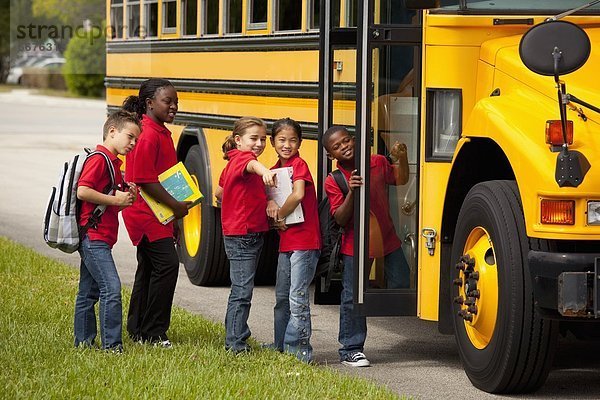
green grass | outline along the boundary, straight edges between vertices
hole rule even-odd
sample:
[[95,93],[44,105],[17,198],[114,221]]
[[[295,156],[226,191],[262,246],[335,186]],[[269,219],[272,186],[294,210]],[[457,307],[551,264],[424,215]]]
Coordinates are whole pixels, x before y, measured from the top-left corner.
[[[326,367],[308,365],[298,362],[294,357],[256,348],[251,354],[236,356],[224,351],[224,328],[175,306],[169,335],[176,346],[170,350],[135,344],[125,337],[125,353],[119,356],[96,350],[73,349],[72,318],[79,274],[75,269],[40,255],[0,236],[0,363],[2,370],[0,376],[1,398],[20,399],[60,398],[153,399],[226,399],[232,398],[275,399],[396,399],[396,395],[372,382],[343,375]],[[129,290],[124,290],[124,311],[128,308]]]
[[16,88],[18,88],[18,86],[14,85],[4,84],[0,84],[0,93],[9,92]]

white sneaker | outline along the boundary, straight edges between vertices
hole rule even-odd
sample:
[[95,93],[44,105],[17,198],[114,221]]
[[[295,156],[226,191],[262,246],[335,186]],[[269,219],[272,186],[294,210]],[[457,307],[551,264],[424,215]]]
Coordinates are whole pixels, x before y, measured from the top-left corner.
[[172,343],[168,340],[163,340],[165,341],[158,341],[151,343],[155,346],[153,347],[159,347],[167,349],[172,349],[173,347]]
[[370,362],[362,352],[354,352],[356,353],[347,354],[343,359],[341,362],[342,364],[347,365],[353,367],[366,367],[370,366]]

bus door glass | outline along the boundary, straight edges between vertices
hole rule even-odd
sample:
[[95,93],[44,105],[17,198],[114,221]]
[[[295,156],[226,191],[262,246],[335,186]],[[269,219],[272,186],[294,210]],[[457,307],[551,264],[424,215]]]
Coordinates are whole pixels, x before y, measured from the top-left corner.
[[420,14],[401,7],[404,2],[372,0],[363,4],[368,15],[359,25],[357,60],[358,79],[356,125],[357,168],[364,179],[364,186],[355,202],[355,300],[364,315],[416,315],[418,204],[418,158],[421,34]]
[[[321,133],[334,125],[344,125],[352,132],[354,132],[356,112],[356,47],[357,43],[356,12],[357,0],[332,0],[330,1],[321,1],[320,7],[319,76],[319,129]],[[315,280],[315,295],[314,300],[316,304],[339,304],[341,288],[341,275],[338,271],[332,278],[329,288],[324,277]],[[320,200],[324,197],[324,181],[332,168],[332,164],[323,148],[319,138],[318,155],[318,187],[317,194]]]

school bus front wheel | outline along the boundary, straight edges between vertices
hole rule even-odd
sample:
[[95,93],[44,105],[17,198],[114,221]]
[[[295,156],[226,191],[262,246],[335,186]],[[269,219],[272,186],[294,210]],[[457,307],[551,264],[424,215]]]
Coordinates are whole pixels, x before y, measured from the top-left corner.
[[454,332],[462,364],[471,382],[480,389],[492,393],[520,393],[533,391],[543,384],[549,372],[555,351],[558,329],[558,322],[543,319],[535,308],[531,281],[527,271],[527,256],[530,246],[526,234],[522,209],[517,187],[515,181],[489,181],[475,185],[468,193],[462,205],[457,222],[452,250],[453,270],[452,294]]
[[[184,266],[191,282],[196,285],[209,286],[229,284],[229,264],[224,252],[220,216],[220,210],[210,204],[210,193],[204,193],[205,196],[199,205],[190,210],[189,214],[179,222],[180,226],[180,242],[178,247],[180,259]],[[203,169],[206,164],[206,155],[199,145],[193,145],[186,155],[184,163],[186,168],[198,183],[200,188],[208,188],[208,183]]]

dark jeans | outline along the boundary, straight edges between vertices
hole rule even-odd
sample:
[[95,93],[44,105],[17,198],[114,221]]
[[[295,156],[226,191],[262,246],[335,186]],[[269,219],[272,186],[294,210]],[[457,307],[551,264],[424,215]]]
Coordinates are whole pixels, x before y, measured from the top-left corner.
[[135,340],[156,341],[168,339],[166,333],[170,324],[172,303],[178,275],[179,263],[178,257],[172,237],[150,242],[145,236],[137,247],[137,257],[138,263],[131,298],[127,322],[127,329],[130,336]]

